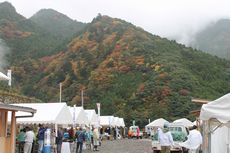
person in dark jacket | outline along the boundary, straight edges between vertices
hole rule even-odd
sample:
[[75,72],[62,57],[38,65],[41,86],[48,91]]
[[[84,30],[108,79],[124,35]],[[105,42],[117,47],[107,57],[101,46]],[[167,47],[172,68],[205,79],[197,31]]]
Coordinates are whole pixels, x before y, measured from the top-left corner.
[[79,128],[79,132],[78,130],[75,135],[77,139],[77,144],[76,153],[82,153],[82,150],[83,144],[85,141],[85,134],[82,129],[83,128]]
[[63,132],[61,128],[59,128],[57,134],[56,142],[57,146],[57,153],[61,153],[61,148],[63,140]]
[[47,128],[44,128],[42,124],[39,124],[38,139],[38,153],[42,153],[43,152],[44,140],[44,136],[46,129]]

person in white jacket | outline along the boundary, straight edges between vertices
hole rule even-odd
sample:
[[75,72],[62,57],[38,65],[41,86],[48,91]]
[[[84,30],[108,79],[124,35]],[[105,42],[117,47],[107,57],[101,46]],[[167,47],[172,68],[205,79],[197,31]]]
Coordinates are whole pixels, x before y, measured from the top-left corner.
[[171,132],[170,132],[168,127],[168,123],[165,123],[164,126],[163,130],[159,128],[158,129],[158,137],[161,147],[161,153],[170,153],[170,148],[174,145],[173,138]]
[[196,153],[201,145],[202,143],[202,137],[201,133],[197,130],[197,126],[194,125],[191,129],[190,127],[189,135],[187,136],[187,140],[179,145],[183,147],[184,147],[188,149],[189,149],[189,153]]
[[31,153],[33,140],[35,136],[34,132],[32,131],[30,127],[26,127],[25,129],[26,129],[25,137],[24,152],[25,153]]

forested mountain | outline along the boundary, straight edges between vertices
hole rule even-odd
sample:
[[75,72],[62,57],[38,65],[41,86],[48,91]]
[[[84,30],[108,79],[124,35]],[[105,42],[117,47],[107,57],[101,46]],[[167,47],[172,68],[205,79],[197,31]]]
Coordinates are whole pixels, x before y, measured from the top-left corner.
[[196,35],[195,40],[192,44],[192,46],[198,49],[200,49],[206,52],[219,57],[224,58],[229,60],[230,58],[230,20],[228,19],[221,19],[216,22],[212,23],[207,27]]
[[2,2],[4,3],[0,3],[0,19],[3,19],[11,21],[17,21],[15,22],[22,20],[26,18],[16,12],[15,8],[8,2]]
[[52,9],[42,9],[30,18],[31,20],[44,29],[54,35],[57,36],[65,38],[68,38],[72,36],[84,28],[86,24],[79,22],[73,20],[68,17],[67,16]]
[[[214,100],[230,91],[230,62],[193,49],[169,40],[151,34],[125,21],[105,16],[98,15],[92,22],[88,24],[82,31],[75,35],[71,41],[62,43],[63,45],[54,52],[45,56],[39,56],[20,59],[19,64],[16,64],[18,61],[12,61],[11,68],[13,72],[14,82],[14,87],[23,94],[31,97],[35,97],[46,102],[59,100],[59,83],[62,83],[62,100],[71,105],[76,104],[81,105],[81,90],[84,90],[84,108],[95,108],[97,102],[101,102],[101,115],[115,115],[124,117],[128,125],[134,118],[137,124],[143,125],[147,123],[149,118],[153,119],[161,117],[168,119],[168,120],[183,117],[190,117],[190,111],[196,107],[191,101],[191,97],[196,97]],[[9,46],[25,47],[10,41],[7,37],[3,37]],[[31,50],[31,55],[41,51],[38,42],[38,47],[34,40],[33,47],[37,50]],[[15,41],[22,38],[14,37]],[[20,52],[13,52],[16,56]],[[46,46],[45,42],[42,46]]]

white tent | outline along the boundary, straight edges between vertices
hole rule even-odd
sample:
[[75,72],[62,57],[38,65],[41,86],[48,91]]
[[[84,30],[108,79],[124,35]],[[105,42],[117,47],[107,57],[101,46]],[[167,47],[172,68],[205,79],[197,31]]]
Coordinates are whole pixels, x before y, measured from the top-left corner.
[[[33,117],[25,118],[19,118],[17,119],[17,123],[22,124],[46,124],[65,125],[72,124],[72,117],[67,105],[65,104],[67,103],[25,103],[21,104],[12,104],[16,106],[29,107],[37,110]],[[29,114],[25,112],[16,112],[16,116],[24,116]]]
[[119,117],[114,117],[111,124],[113,127],[119,127],[120,125],[119,121]]
[[113,123],[114,116],[100,116],[100,125],[105,127],[108,126],[108,127],[112,126],[112,121]]
[[119,118],[119,126],[121,127],[125,127],[125,123],[123,118]]
[[90,125],[98,125],[99,121],[99,119],[98,115],[97,115],[95,110],[91,109],[92,110],[85,110],[86,113],[89,121]]
[[205,153],[229,153],[230,149],[230,131],[229,127],[230,115],[230,94],[227,94],[222,97],[213,101],[203,105],[201,109],[200,118],[203,122],[203,126],[204,131],[203,133],[203,137],[208,137],[208,139],[204,139],[204,146],[209,146],[203,148],[204,152]]
[[71,113],[73,121],[72,119],[72,121],[76,123],[74,124],[81,125],[89,125],[89,120],[86,113],[83,108],[84,107],[70,107],[69,105],[69,109]]
[[148,127],[163,127],[164,123],[168,122],[168,121],[162,118],[158,118],[160,119],[157,119],[153,121],[147,125],[145,126]]
[[180,118],[182,119],[178,119],[172,122],[174,123],[178,124],[177,123],[182,125],[186,127],[190,127],[194,125],[193,122],[192,122],[189,120],[185,118]]
[[10,80],[10,78],[1,72],[0,73],[0,80]]

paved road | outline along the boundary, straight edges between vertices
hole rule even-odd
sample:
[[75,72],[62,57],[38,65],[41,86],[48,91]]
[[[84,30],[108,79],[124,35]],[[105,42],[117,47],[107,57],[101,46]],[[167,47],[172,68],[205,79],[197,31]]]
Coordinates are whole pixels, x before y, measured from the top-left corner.
[[151,141],[148,139],[122,139],[120,140],[115,140],[111,141],[107,140],[102,141],[102,145],[99,147],[99,151],[85,150],[84,149],[83,153],[152,153],[151,148]]

